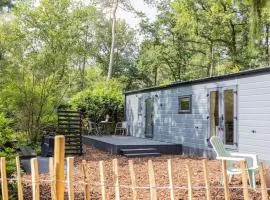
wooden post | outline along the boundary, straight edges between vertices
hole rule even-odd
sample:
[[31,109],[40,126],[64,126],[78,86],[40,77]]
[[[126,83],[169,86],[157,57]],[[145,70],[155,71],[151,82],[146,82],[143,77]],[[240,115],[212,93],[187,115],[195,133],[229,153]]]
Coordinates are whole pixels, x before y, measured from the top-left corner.
[[56,195],[55,186],[56,188],[55,182],[54,167],[54,161],[52,157],[50,157],[49,160],[49,171],[51,183],[50,182],[51,190],[51,198],[52,200],[56,200]]
[[136,178],[134,168],[133,161],[131,160],[128,161],[129,165],[129,171],[131,179],[132,192],[133,196],[133,200],[137,200],[137,196],[136,185]]
[[106,194],[105,185],[105,181],[104,176],[105,178],[104,173],[104,163],[103,161],[99,161],[99,166],[100,176],[101,192],[102,196],[102,200],[106,200]]
[[230,200],[230,195],[228,185],[228,180],[227,171],[226,160],[222,160],[222,173],[224,185],[225,200]]
[[206,198],[207,200],[211,200],[211,194],[210,189],[209,176],[207,164],[207,160],[205,159],[204,158],[203,163],[204,175],[206,190]]
[[7,181],[6,168],[6,161],[5,157],[1,157],[1,177],[2,193],[2,200],[8,200],[9,196],[8,198],[8,185]]
[[84,182],[85,186],[84,187],[84,199],[86,200],[90,200],[90,188],[88,176],[88,168],[87,163],[84,159],[82,162],[82,167]]
[[263,163],[261,163],[259,169],[260,174],[261,190],[262,196],[262,200],[268,200],[268,196],[266,184],[265,177],[265,172],[264,168]]
[[120,188],[119,181],[118,166],[118,161],[117,159],[113,159],[112,163],[113,165],[114,183],[115,181],[114,185],[115,189],[115,200],[120,200]]
[[40,199],[39,182],[39,175],[38,166],[38,162],[37,158],[33,158],[30,160],[31,164],[31,169],[32,185],[32,199],[34,200],[38,200]]
[[55,136],[54,153],[54,173],[56,185],[55,191],[56,189],[56,199],[59,200],[64,200],[64,186],[65,188],[64,180],[65,182],[64,175],[64,168],[65,150],[65,137],[62,135],[57,135],[59,136]]
[[67,160],[67,180],[68,192],[68,196],[69,200],[74,200],[74,183],[73,185],[74,179],[74,158],[72,157],[68,157]]
[[246,160],[245,162],[244,160],[240,162],[240,165],[242,173],[242,178],[243,190],[244,200],[248,200],[249,199],[248,188],[248,182],[247,184],[248,180],[247,175]]
[[21,175],[20,160],[18,156],[16,157],[16,161],[17,177],[17,184],[18,196],[18,200],[23,200],[23,195],[22,180]]
[[172,164],[171,159],[169,159],[167,160],[168,166],[168,174],[169,180],[170,192],[170,196],[171,200],[174,200],[174,190],[173,185],[172,170]]
[[191,174],[191,170],[189,166],[189,164],[186,164],[187,173],[188,185],[188,199],[191,200],[192,200],[193,196],[192,187],[192,181]]
[[148,172],[149,176],[150,190],[150,199],[153,200],[157,200],[156,186],[154,172],[152,161],[153,160],[148,160]]

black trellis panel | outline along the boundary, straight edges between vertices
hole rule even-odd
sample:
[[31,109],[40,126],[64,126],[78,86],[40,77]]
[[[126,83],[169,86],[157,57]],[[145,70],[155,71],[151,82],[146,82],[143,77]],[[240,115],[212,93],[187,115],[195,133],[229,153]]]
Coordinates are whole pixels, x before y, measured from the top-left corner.
[[64,110],[58,110],[58,133],[64,135],[65,137],[65,151],[67,155],[74,154],[82,155],[82,113],[78,111]]

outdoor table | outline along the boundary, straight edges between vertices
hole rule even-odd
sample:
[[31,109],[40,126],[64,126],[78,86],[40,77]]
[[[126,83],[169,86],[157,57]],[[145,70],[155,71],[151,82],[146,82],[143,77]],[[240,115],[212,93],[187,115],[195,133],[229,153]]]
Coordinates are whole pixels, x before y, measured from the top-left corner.
[[99,124],[101,129],[101,133],[104,134],[110,134],[110,127],[112,124],[112,122],[106,121],[101,121]]

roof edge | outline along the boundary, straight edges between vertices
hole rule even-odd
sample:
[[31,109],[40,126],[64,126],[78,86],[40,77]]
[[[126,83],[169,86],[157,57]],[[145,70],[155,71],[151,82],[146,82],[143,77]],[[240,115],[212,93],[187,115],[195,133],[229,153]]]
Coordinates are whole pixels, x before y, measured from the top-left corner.
[[187,81],[179,82],[172,83],[167,85],[159,86],[144,88],[136,90],[126,91],[123,93],[126,95],[139,93],[153,91],[160,90],[182,86],[194,84],[214,81],[219,80],[224,80],[238,77],[245,76],[250,76],[259,74],[270,73],[270,66],[269,66],[267,67],[266,67],[254,69],[242,71],[235,73],[231,73],[223,75],[216,76],[203,78],[199,79],[191,80]]

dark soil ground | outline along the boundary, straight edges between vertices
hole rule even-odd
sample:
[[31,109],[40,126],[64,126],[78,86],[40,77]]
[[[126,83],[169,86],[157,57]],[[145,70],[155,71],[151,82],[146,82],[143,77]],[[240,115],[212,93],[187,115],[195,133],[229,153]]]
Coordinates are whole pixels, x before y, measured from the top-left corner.
[[[81,156],[75,157],[75,199],[84,199],[84,195],[83,190],[84,186],[81,169],[81,164],[82,160],[86,160],[88,165],[91,195],[91,199],[101,199],[101,189],[99,185],[99,170],[98,161],[102,160],[104,161],[105,169],[106,191],[107,199],[114,199],[113,177],[112,168],[112,159],[117,158],[119,166],[120,195],[122,200],[132,199],[132,189],[123,187],[124,185],[131,186],[131,181],[129,173],[128,158],[125,157],[112,155],[98,150],[94,148],[84,146],[85,155]],[[192,173],[192,183],[194,187],[204,187],[204,180],[202,160],[201,158],[192,158],[181,155],[165,155],[158,157],[134,158],[133,159],[136,176],[136,181],[138,186],[149,187],[148,170],[147,162],[150,158],[153,162],[156,182],[156,186],[169,186],[169,182],[167,166],[167,159],[172,159],[173,171],[173,182],[176,187],[187,187],[187,175],[186,164],[189,163]],[[224,191],[220,183],[221,171],[221,166],[220,161],[212,160],[208,162],[209,175],[211,186],[211,191],[212,199],[224,199]],[[51,199],[50,194],[50,189],[49,176],[48,174],[40,175],[41,182],[40,185],[41,199]],[[157,189],[158,199],[163,200],[170,199],[170,190],[166,188]],[[182,200],[187,199],[188,193],[187,189],[176,189],[174,191],[175,195],[175,199]],[[205,188],[195,188],[193,191],[193,195],[194,199],[201,200],[205,199]],[[231,199],[243,199],[243,193],[242,189],[236,188],[231,188],[230,193]],[[145,200],[150,199],[150,190],[145,188],[137,189],[139,199]],[[26,181],[24,188],[25,199],[32,199],[32,191],[30,182]],[[241,187],[242,185],[240,176],[235,176],[230,184],[230,187]],[[249,190],[250,199],[261,199],[259,187],[257,191]],[[25,175],[25,179],[30,180],[32,176]],[[257,183],[260,188],[258,181]]]

